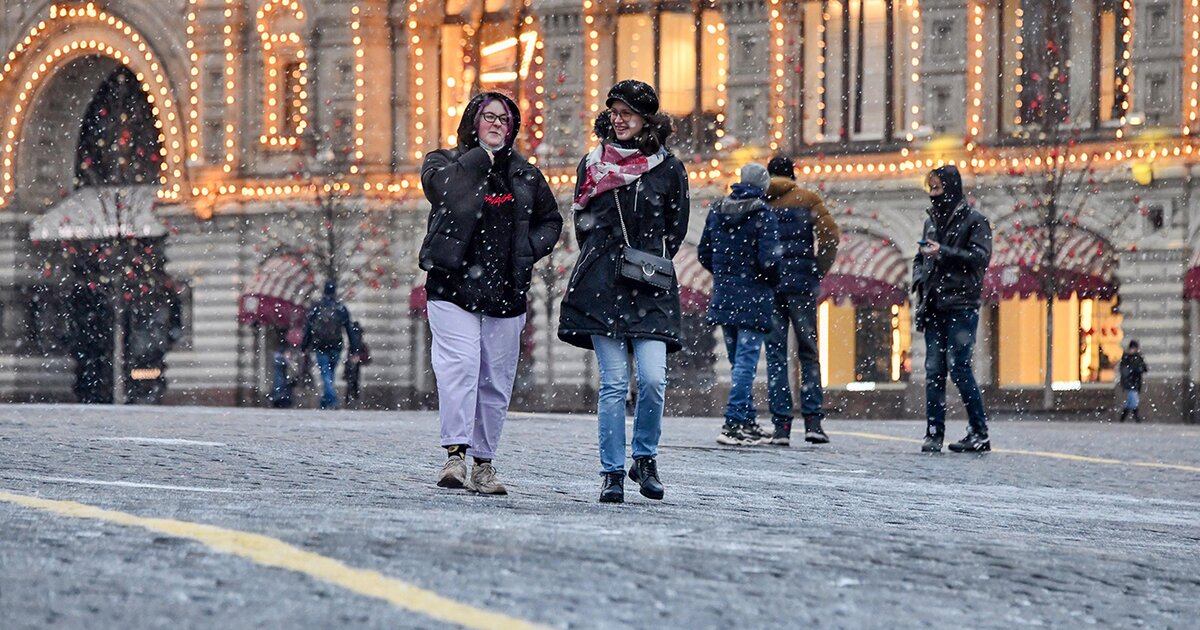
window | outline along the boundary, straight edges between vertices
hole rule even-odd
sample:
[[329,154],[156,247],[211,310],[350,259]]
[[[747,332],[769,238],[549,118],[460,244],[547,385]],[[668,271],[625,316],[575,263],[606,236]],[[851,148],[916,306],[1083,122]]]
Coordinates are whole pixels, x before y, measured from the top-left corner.
[[[518,140],[523,143],[522,149],[532,153],[540,143],[543,134],[544,86],[544,45],[534,17],[524,3],[511,0],[487,0],[483,2],[469,2],[465,0],[449,0],[447,4],[442,31],[441,82],[440,86],[442,143],[449,146],[458,144],[457,129],[464,107],[475,93],[490,90],[502,92],[513,98],[522,111],[523,132]],[[557,49],[555,54],[571,56],[570,50]]]
[[1094,126],[1122,117],[1127,109],[1128,93],[1127,82],[1130,70],[1127,62],[1129,54],[1127,31],[1123,26],[1126,15],[1122,0],[1101,0],[1097,5],[1096,25],[1093,46],[1096,52],[1096,65],[1094,79],[1096,87],[1095,98],[1097,104],[1092,117]]
[[819,354],[822,371],[822,386],[842,387],[857,383],[885,384],[907,381],[911,373],[910,351],[911,347],[910,316],[908,305],[876,306],[865,304],[841,304],[825,299],[818,308]]
[[618,8],[613,75],[619,79],[638,79],[657,87],[662,111],[672,116],[676,129],[675,144],[686,150],[720,149],[725,132],[725,83],[728,69],[726,29],[714,2],[699,2],[693,7],[684,4],[658,1],[625,1]]
[[930,48],[930,55],[937,57],[945,57],[954,55],[958,52],[959,46],[955,29],[955,24],[953,20],[946,19],[935,21],[929,34]]
[[931,126],[936,133],[943,134],[949,131],[953,120],[951,88],[944,86],[933,87],[931,98],[931,104],[929,108],[929,117],[931,121]]
[[1145,81],[1146,96],[1144,105],[1147,123],[1153,125],[1163,124],[1171,118],[1174,112],[1174,106],[1176,91],[1172,89],[1171,76],[1166,72],[1160,71],[1147,74]]
[[[803,143],[911,140],[918,127],[919,103],[905,103],[908,69],[915,68],[917,49],[910,48],[909,29],[918,28],[918,16],[892,0],[822,0],[802,3],[800,13],[793,22],[798,30],[796,35],[802,44],[800,92],[799,97],[804,114],[799,140]],[[948,35],[933,37],[934,54],[950,54],[956,46],[953,21],[938,22]]]
[[1160,4],[1148,6],[1146,19],[1148,24],[1147,32],[1149,43],[1170,43],[1174,40],[1172,29],[1173,25],[1170,18],[1170,7]]
[[[1070,298],[1056,300],[1054,304],[1054,326],[1052,347],[1054,355],[1052,383],[1098,383],[1111,382],[1121,354],[1121,315],[1117,312],[1115,299],[1082,299],[1073,294]],[[998,342],[997,367],[998,384],[1003,387],[1035,387],[1044,384],[1045,358],[1046,301],[1040,296],[1025,298],[1015,297],[999,302],[996,330]],[[1016,339],[1031,340],[1028,331],[1041,331],[1028,343],[1010,343]]]
[[297,0],[266,0],[257,13],[256,27],[260,37],[264,92],[263,130],[259,140],[263,145],[274,148],[294,148],[307,129],[308,99],[308,64],[303,35],[307,16]]

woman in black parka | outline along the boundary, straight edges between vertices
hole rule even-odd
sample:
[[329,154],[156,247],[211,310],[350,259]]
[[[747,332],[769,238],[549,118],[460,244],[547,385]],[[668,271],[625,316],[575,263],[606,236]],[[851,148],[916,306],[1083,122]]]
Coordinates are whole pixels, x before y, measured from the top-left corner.
[[627,354],[632,351],[637,368],[638,393],[632,444],[634,463],[628,474],[647,498],[661,499],[664,491],[657,472],[656,461],[666,384],[666,354],[681,349],[679,288],[672,273],[670,288],[659,290],[618,277],[618,264],[627,235],[631,248],[672,259],[686,236],[690,206],[687,173],[682,163],[664,145],[671,132],[670,119],[659,111],[659,98],[651,86],[636,80],[619,81],[608,93],[607,108],[596,121],[596,134],[602,142],[579,163],[573,208],[575,232],[580,252],[561,306],[558,336],[564,341],[596,352],[600,375],[598,408],[599,442],[603,480],[600,502],[623,502],[625,447],[625,399],[629,377]]
[[[491,465],[506,417],[520,352],[520,336],[525,324],[526,298],[534,263],[549,254],[559,239],[563,222],[554,196],[543,174],[512,149],[521,123],[515,102],[498,92],[484,92],[471,99],[464,111],[456,148],[433,151],[425,158],[421,173],[424,192],[431,205],[427,234],[420,250],[420,267],[428,271],[426,285],[432,341],[431,356],[438,387],[441,445],[447,449],[448,459],[437,481],[440,487],[472,489],[483,494],[507,494]],[[474,466],[468,478],[465,457],[474,458]]]

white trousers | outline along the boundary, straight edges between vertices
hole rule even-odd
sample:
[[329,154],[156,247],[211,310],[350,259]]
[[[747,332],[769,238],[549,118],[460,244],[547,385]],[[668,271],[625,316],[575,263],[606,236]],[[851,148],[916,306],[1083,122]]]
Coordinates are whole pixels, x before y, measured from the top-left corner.
[[432,334],[432,365],[437,383],[442,446],[468,444],[468,456],[491,459],[495,456],[504,422],[506,418],[520,353],[520,335],[527,317],[496,318],[469,312],[447,301],[428,301],[428,318]]

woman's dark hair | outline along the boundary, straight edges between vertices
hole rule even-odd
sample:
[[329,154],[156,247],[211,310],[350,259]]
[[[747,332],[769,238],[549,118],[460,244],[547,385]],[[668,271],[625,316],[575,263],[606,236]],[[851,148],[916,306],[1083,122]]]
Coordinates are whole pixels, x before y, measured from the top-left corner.
[[[653,155],[666,146],[666,141],[674,131],[671,119],[667,114],[659,112],[655,114],[643,116],[645,123],[642,130],[633,141],[638,150],[645,155]],[[610,142],[618,141],[608,110],[599,114],[594,122],[593,132],[596,137],[603,141]]]

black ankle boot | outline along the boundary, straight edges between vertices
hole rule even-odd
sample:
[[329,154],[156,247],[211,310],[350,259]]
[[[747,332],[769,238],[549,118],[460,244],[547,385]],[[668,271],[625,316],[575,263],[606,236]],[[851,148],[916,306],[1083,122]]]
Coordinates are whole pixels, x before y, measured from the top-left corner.
[[805,441],[814,444],[824,444],[829,442],[829,439],[822,429],[821,424],[821,418],[817,417],[804,417],[805,427]]
[[1119,418],[1119,423],[1124,423],[1125,421],[1127,416],[1129,415],[1130,409],[1126,408],[1124,408]]
[[640,485],[640,492],[644,497],[655,500],[661,500],[664,496],[665,490],[658,476],[655,459],[649,457],[636,459],[629,471],[629,478]]
[[928,429],[921,450],[924,453],[940,453],[942,449],[944,440],[944,431],[935,431]]
[[604,503],[623,503],[624,497],[623,485],[624,477],[624,473],[620,472],[613,472],[603,474],[602,490],[599,498],[599,502]]
[[990,451],[990,440],[986,434],[978,433],[969,430],[968,433],[962,440],[949,445],[949,449],[954,452],[961,453],[981,453]]

